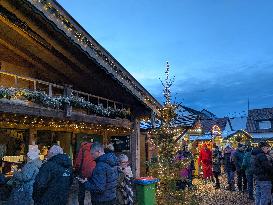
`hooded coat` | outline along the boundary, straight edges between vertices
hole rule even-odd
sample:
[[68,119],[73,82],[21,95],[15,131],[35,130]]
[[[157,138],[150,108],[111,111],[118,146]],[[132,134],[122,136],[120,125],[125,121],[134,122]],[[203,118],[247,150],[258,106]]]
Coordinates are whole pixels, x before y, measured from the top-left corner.
[[84,183],[86,189],[90,191],[91,193],[92,202],[96,204],[107,204],[107,202],[112,201],[116,199],[116,192],[118,180],[118,160],[116,156],[112,153],[106,153],[108,154],[104,154],[96,159],[95,158],[96,164],[95,170],[94,168],[91,178],[88,181]]
[[96,165],[96,163],[94,160],[94,159],[90,153],[91,147],[92,147],[92,143],[88,142],[83,142],[81,145],[81,146],[76,159],[75,168],[78,172],[81,177],[84,178],[90,178],[94,169]]
[[12,191],[8,202],[8,205],[28,205],[32,204],[33,200],[32,201],[33,186],[35,179],[36,175],[37,175],[42,164],[42,161],[39,159],[35,159],[30,161],[26,164],[25,165],[20,172],[16,172],[13,176],[13,179],[15,186]]
[[65,205],[67,202],[70,186],[72,182],[72,163],[70,158],[65,154],[58,154],[47,160],[42,166],[37,176],[36,177],[33,189],[33,199],[35,205]]
[[273,174],[273,166],[268,159],[265,153],[260,149],[254,149],[252,152],[253,162],[254,160],[253,167],[253,174],[254,174],[257,181],[271,181]]
[[212,153],[208,148],[206,149],[205,150],[206,146],[203,146],[200,152],[198,161],[200,165],[202,162],[203,177],[206,178],[211,177],[213,175],[212,170]]

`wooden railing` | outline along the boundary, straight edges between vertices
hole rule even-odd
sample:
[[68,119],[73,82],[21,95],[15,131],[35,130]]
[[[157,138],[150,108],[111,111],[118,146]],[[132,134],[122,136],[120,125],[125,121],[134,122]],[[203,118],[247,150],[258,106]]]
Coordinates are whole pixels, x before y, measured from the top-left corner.
[[[63,86],[48,82],[28,77],[20,76],[19,75],[3,71],[0,71],[0,86],[7,87],[12,87],[17,88],[28,89],[36,91],[43,91],[47,94],[52,97],[63,96],[65,88],[65,86]],[[73,90],[72,88],[72,92],[73,96],[80,98],[81,97],[85,99],[87,101],[92,103],[96,105],[102,104],[105,108],[111,107],[117,109],[129,109],[129,106],[123,103],[122,103],[105,98],[87,93],[81,91]]]

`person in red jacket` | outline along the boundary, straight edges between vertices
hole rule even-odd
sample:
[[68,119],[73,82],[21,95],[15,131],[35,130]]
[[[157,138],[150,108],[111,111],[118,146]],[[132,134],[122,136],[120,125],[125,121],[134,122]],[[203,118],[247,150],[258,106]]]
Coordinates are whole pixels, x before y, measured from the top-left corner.
[[[90,178],[94,169],[96,165],[96,163],[90,152],[92,144],[91,142],[82,142],[76,159],[75,168],[76,171],[79,175],[79,177],[84,178]],[[85,193],[85,188],[83,184],[81,183],[79,183],[79,187],[78,198],[79,205],[84,205]]]
[[211,150],[209,150],[206,144],[202,144],[202,150],[201,148],[198,161],[199,165],[200,166],[202,162],[203,177],[205,180],[210,179],[212,179],[213,174],[212,169],[212,154]]

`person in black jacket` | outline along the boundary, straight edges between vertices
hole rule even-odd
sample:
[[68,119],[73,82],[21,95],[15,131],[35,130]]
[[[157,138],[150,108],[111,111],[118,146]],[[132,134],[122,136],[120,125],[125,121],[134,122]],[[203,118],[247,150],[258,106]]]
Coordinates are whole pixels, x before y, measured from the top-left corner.
[[272,189],[271,177],[273,174],[273,167],[268,158],[267,155],[270,149],[270,147],[268,143],[264,142],[260,142],[259,144],[259,148],[255,149],[253,149],[252,154],[254,158],[253,167],[253,173],[255,177],[256,181],[256,185],[255,186],[256,190],[255,197],[255,204],[260,205],[267,205],[270,203],[271,197],[271,187]]
[[246,191],[247,189],[247,180],[246,176],[245,171],[242,166],[245,153],[245,147],[244,145],[239,143],[237,148],[232,158],[233,163],[234,162],[236,169],[237,178],[237,182],[238,190],[241,191]]
[[213,146],[212,158],[212,162],[213,166],[212,167],[214,176],[216,181],[215,188],[215,189],[219,189],[220,187],[219,176],[221,173],[221,165],[222,155],[220,151],[218,146],[215,143]]
[[72,162],[70,158],[69,158],[67,154],[63,154],[63,151],[61,147],[57,145],[53,145],[50,149],[48,154],[48,158],[46,162],[42,165],[37,176],[36,176],[33,188],[33,195],[34,205],[66,205],[68,197],[69,191],[72,181]]
[[236,169],[234,164],[231,160],[231,154],[233,150],[233,149],[230,144],[226,144],[224,147],[224,156],[223,158],[224,170],[226,174],[228,182],[228,190],[233,191],[235,190],[234,183],[234,174]]

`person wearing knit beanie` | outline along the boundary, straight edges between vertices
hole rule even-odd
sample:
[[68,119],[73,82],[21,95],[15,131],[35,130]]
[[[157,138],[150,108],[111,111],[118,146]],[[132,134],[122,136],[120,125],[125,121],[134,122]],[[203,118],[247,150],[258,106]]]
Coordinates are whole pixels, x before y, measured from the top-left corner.
[[38,149],[38,145],[29,145],[29,150],[27,154],[27,157],[31,160],[33,160],[39,158],[40,150]]
[[58,145],[54,145],[49,149],[47,158],[49,159],[50,158],[54,156],[59,154],[63,154],[63,149]]
[[21,171],[15,172],[11,180],[17,185],[15,186],[14,186],[12,190],[7,204],[31,205],[34,203],[32,197],[33,190],[33,186],[36,176],[39,172],[40,167],[42,166],[42,162],[39,158],[39,156],[40,150],[39,150],[37,145],[29,145],[29,150],[27,154],[28,160],[26,164],[23,167]]

